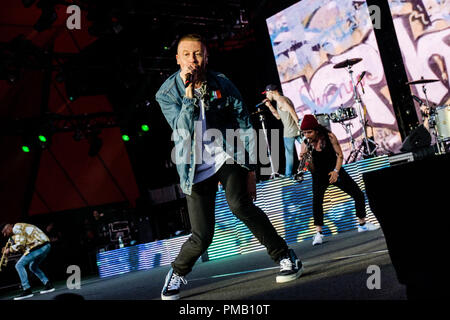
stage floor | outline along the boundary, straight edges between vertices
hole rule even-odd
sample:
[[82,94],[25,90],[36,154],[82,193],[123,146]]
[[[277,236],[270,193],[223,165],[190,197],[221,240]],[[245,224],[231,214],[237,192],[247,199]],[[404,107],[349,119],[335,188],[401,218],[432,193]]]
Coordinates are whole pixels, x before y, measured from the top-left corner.
[[[273,263],[264,250],[206,262],[198,262],[193,271],[187,276],[188,284],[182,287],[182,300],[225,300],[229,301],[250,300],[400,300],[406,300],[405,287],[398,282],[394,268],[391,262],[382,229],[370,232],[360,233],[354,230],[327,237],[322,245],[312,247],[310,239],[291,245],[304,264],[304,273],[298,280],[282,284],[276,284],[275,277],[279,267]],[[160,300],[160,293],[169,265],[148,270],[132,272],[114,277],[82,279],[81,288],[69,290],[65,283],[55,283],[56,291],[43,295],[39,294],[39,288],[33,288],[36,295],[26,300],[52,300],[61,294],[70,293],[81,296],[86,300]],[[367,285],[369,277],[373,276],[373,271],[367,270],[373,264],[380,268],[380,288],[369,289]],[[11,292],[0,299],[5,300],[12,299],[18,292]]]

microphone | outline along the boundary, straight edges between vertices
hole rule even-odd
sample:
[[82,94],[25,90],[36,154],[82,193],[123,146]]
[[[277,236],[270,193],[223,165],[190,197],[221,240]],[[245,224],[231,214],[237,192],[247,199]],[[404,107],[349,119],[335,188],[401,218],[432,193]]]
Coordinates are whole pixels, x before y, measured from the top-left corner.
[[365,75],[366,73],[366,71],[363,71],[360,76],[358,80],[357,85],[359,84]]
[[185,76],[185,80],[186,79],[184,84],[186,89],[192,82],[192,75],[191,73],[187,73]]
[[256,108],[260,107],[260,106],[265,104],[267,102],[265,100],[259,103],[255,106]]
[[313,146],[309,138],[305,138],[304,141],[306,145],[308,150],[311,151],[312,151],[313,147]]
[[414,95],[412,95],[413,99],[417,101],[420,105],[425,105],[423,101],[418,97]]
[[365,75],[366,73],[366,71],[363,71],[360,76],[356,85],[357,86],[360,82],[361,84],[362,93],[365,94],[364,88],[361,82],[361,81]]

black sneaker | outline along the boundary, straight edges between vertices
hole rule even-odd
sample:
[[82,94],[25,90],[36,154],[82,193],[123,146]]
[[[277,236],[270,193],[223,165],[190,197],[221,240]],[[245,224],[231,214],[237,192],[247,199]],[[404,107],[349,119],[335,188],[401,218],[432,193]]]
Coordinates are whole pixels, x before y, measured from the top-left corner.
[[164,286],[163,287],[161,294],[161,299],[164,300],[177,300],[180,298],[179,295],[181,283],[186,284],[187,284],[187,282],[184,278],[184,277],[177,275],[171,267],[166,277]]
[[29,288],[27,289],[22,291],[22,293],[18,296],[13,299],[15,300],[20,300],[32,297],[33,295],[33,291],[32,293],[31,288]]
[[43,294],[55,291],[55,289],[51,282],[49,280],[45,285],[44,289],[40,291],[40,294]]
[[297,257],[295,253],[292,249],[289,249],[287,255],[280,260],[280,270],[276,278],[276,283],[282,283],[291,281],[297,279],[302,274],[303,270],[303,266],[301,262]]

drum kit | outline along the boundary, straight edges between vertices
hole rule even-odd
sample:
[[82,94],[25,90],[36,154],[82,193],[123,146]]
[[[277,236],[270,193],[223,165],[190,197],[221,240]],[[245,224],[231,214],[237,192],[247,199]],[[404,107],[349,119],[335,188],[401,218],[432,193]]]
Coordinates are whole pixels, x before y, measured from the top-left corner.
[[431,107],[428,99],[427,94],[426,84],[436,82],[440,80],[434,79],[425,79],[422,77],[421,79],[412,81],[406,82],[406,85],[415,85],[422,84],[422,90],[424,94],[425,98],[425,103],[417,97],[413,96],[422,105],[426,106],[429,111],[428,119],[427,119],[429,128],[432,129],[436,140],[437,150],[439,154],[445,153],[445,148],[444,143],[450,139],[450,105],[445,105],[441,106]]
[[[358,86],[366,72],[362,72],[356,83],[354,82],[352,66],[362,61],[362,58],[352,58],[343,61],[334,65],[333,68],[338,69],[345,68],[348,72],[352,83],[354,104],[350,107],[345,107],[342,105],[334,112],[329,114],[325,113],[318,114],[314,114],[318,122],[325,127],[331,130],[330,125],[330,120],[334,123],[340,123],[344,128],[350,140],[352,150],[345,162],[350,163],[356,161],[361,152],[363,158],[368,158],[373,157],[379,148],[379,145],[373,140],[368,138],[366,128],[367,124],[365,108],[362,103],[361,97],[357,89]],[[443,143],[450,140],[450,105],[439,106],[434,108],[430,107],[430,104],[426,92],[425,84],[440,81],[435,79],[422,79],[405,83],[409,85],[423,84],[422,89],[425,95],[426,105],[421,100],[420,103],[427,106],[430,111],[430,115],[428,120],[430,128],[434,128],[435,136],[439,154],[445,153],[445,147]],[[360,145],[356,148],[351,127],[354,125],[349,121],[356,118],[359,117],[363,132],[363,136]],[[268,146],[267,135],[262,110],[259,110],[253,114],[259,114],[262,123],[266,141]],[[275,178],[280,175],[274,169],[269,147],[268,151],[272,172],[271,178]],[[264,103],[260,103],[255,107],[259,107]],[[364,94],[364,89],[361,84],[362,91]]]
[[[345,162],[346,163],[355,162],[361,152],[363,158],[373,157],[379,146],[372,140],[368,138],[366,129],[367,121],[365,118],[365,110],[362,104],[361,98],[357,89],[358,84],[360,83],[366,72],[363,72],[356,83],[354,82],[352,66],[362,61],[362,58],[353,58],[351,59],[347,59],[334,65],[333,68],[338,69],[345,68],[348,72],[352,83],[354,104],[350,107],[344,107],[342,104],[335,112],[328,114],[324,113],[320,114],[314,114],[320,124],[330,129],[329,121],[336,123],[340,123],[344,128],[350,140],[352,150]],[[363,137],[360,145],[356,148],[355,141],[351,128],[353,125],[350,120],[357,118],[358,116],[363,129]]]
[[[366,128],[367,124],[365,108],[362,103],[361,97],[357,89],[359,83],[360,83],[366,72],[362,73],[355,84],[353,73],[352,66],[362,61],[362,58],[347,59],[334,65],[333,68],[338,69],[344,68],[348,71],[351,81],[353,89],[353,97],[354,103],[352,107],[344,107],[342,104],[335,112],[328,114],[324,113],[315,115],[319,123],[330,129],[330,125],[329,121],[342,124],[350,140],[352,150],[345,162],[348,163],[356,161],[361,152],[363,158],[368,158],[373,157],[380,146],[372,140],[368,138]],[[431,107],[427,95],[425,84],[440,81],[436,79],[422,79],[411,81],[405,84],[412,85],[422,84],[422,90],[425,96],[426,104],[421,101],[420,102],[427,107],[430,113],[428,120],[429,127],[434,130],[438,152],[440,154],[445,152],[444,142],[450,141],[450,105]],[[351,130],[352,124],[349,120],[354,119],[358,117],[362,127],[363,133],[361,144],[356,149],[354,135]],[[361,86],[363,94],[364,88]]]

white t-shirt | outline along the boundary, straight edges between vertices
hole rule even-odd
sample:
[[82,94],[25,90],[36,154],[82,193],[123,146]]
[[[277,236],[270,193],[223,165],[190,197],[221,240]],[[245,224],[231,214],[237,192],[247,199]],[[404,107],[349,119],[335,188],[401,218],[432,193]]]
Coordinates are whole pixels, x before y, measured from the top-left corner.
[[[232,157],[223,150],[223,143],[217,139],[212,138],[204,134],[208,130],[207,126],[207,120],[206,120],[204,103],[200,96],[199,90],[195,89],[195,94],[198,99],[199,97],[200,117],[200,121],[196,121],[195,125],[196,145],[196,156],[195,163],[196,163],[194,179],[194,184],[205,180],[215,174],[228,159],[232,159]],[[214,136],[214,131],[210,133]]]

